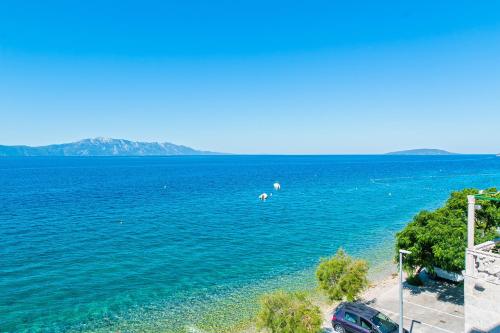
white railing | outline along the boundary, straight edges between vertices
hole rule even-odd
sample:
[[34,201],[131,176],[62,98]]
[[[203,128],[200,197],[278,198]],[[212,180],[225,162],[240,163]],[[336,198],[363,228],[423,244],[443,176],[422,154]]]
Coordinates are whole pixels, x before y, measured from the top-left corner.
[[500,242],[500,238],[494,241],[490,241],[475,246],[471,249],[467,249],[466,254],[466,275],[492,283],[500,285],[500,255],[492,252],[492,249],[495,248],[496,244]]

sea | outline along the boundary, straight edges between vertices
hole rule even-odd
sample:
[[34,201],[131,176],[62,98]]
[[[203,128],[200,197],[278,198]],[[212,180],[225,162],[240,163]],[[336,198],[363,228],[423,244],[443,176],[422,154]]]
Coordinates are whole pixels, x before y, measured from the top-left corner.
[[[234,332],[251,322],[262,294],[278,289],[299,290],[315,289],[314,269],[321,258],[333,255],[340,246],[351,255],[368,260],[373,273],[393,267],[394,237],[419,211],[436,209],[445,202],[451,191],[470,187],[479,188],[500,187],[500,158],[492,155],[406,156],[226,156],[131,157],[36,157],[0,158],[0,332]],[[261,192],[270,195],[266,201],[258,200]],[[275,182],[282,184],[278,192],[272,187]]]

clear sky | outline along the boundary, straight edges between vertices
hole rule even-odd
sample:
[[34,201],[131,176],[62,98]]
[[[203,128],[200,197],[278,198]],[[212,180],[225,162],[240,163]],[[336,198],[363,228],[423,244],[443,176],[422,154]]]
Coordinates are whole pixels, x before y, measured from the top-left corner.
[[100,136],[147,141],[167,141],[207,150],[240,153],[374,153],[413,148],[440,148],[458,152],[500,153],[500,1],[236,1],[90,1],[4,1],[0,1],[0,144],[44,145]]

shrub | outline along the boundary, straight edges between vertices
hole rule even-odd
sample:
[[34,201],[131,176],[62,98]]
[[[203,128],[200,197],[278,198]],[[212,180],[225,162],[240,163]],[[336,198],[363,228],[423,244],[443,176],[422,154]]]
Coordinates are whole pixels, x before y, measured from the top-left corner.
[[368,271],[368,265],[366,261],[353,259],[342,250],[344,249],[339,249],[334,257],[322,259],[316,270],[316,274],[320,290],[326,293],[330,300],[335,300],[339,301],[345,299],[352,302],[368,285],[367,275]]
[[316,306],[307,298],[305,293],[295,292],[291,293],[282,291],[278,291],[273,293],[264,295],[260,301],[260,310],[257,316],[257,325],[258,329],[273,333],[315,333],[320,332],[322,323],[322,315],[320,309]]
[[[395,258],[397,262],[399,255],[399,249],[405,249],[413,252],[405,256],[403,263],[404,269],[411,274],[415,271],[419,272],[424,267],[432,272],[435,266],[451,272],[461,272],[465,267],[465,250],[467,242],[467,195],[479,193],[477,189],[467,189],[457,192],[453,192],[444,206],[434,211],[420,211],[403,230],[396,235],[396,253]],[[482,207],[476,214],[476,225],[475,242],[479,243],[493,239],[497,235],[496,228],[500,226],[500,202],[485,201],[477,200]]]
[[406,280],[407,283],[413,286],[423,286],[424,284],[422,280],[421,279],[418,274],[414,274],[416,275],[409,275]]

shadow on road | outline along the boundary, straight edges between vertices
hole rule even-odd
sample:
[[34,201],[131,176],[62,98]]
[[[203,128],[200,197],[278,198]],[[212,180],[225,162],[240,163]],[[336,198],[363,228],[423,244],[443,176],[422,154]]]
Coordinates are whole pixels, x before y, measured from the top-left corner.
[[411,333],[413,333],[414,325],[415,323],[420,324],[421,324],[421,322],[416,320],[412,320],[409,331]]
[[404,288],[410,291],[411,295],[417,295],[425,292],[437,294],[437,299],[441,301],[446,302],[452,303],[458,305],[464,305],[464,291],[463,284],[457,284],[441,281],[428,281],[425,286],[421,286],[419,287],[410,285],[405,282],[404,284]]
[[474,329],[466,333],[500,333],[500,325],[499,325],[495,326],[495,327],[491,329],[486,332],[478,330],[474,330]]

